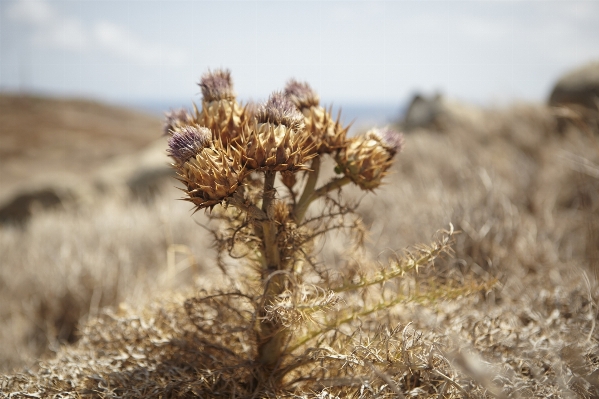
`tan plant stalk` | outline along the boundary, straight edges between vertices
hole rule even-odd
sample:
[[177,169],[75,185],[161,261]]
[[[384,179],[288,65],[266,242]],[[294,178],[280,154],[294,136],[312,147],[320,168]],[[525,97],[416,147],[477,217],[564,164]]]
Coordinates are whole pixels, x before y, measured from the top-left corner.
[[[312,256],[315,239],[331,231],[344,229],[361,232],[360,220],[353,215],[354,209],[343,201],[340,188],[352,182],[367,192],[379,186],[403,144],[401,135],[389,129],[373,129],[363,136],[346,138],[347,128],[331,118],[329,111],[319,105],[319,96],[305,83],[290,80],[284,92],[274,92],[264,104],[250,112],[237,105],[229,71],[215,71],[202,76],[203,109],[195,112],[195,119],[183,113],[171,115],[169,121],[169,152],[180,179],[186,186],[187,199],[199,209],[211,209],[211,218],[226,223],[226,233],[214,232],[219,252],[219,265],[226,272],[223,253],[242,258],[256,271],[258,286],[249,281],[240,283],[245,288],[230,295],[249,299],[255,312],[250,324],[254,335],[256,371],[252,385],[257,387],[281,383],[286,374],[308,361],[296,355],[308,342],[356,319],[405,303],[456,297],[487,287],[476,283],[461,287],[437,287],[368,302],[362,308],[348,307],[342,311],[334,310],[345,296],[365,292],[369,287],[384,284],[433,263],[438,256],[450,251],[449,244],[453,229],[435,244],[406,257],[370,276],[334,284],[328,277],[328,270],[315,262]],[[317,188],[317,183],[323,163],[321,157],[335,159],[338,176]],[[325,199],[324,210],[306,218],[310,205],[320,199]],[[282,197],[277,188],[277,175],[290,194]],[[196,299],[197,306],[207,306],[215,301],[208,297]],[[304,280],[308,275],[320,282],[312,286],[305,285]],[[306,181],[300,195],[295,188],[297,181]],[[219,300],[214,306],[236,307]],[[216,207],[220,204],[227,205],[227,209]]]
[[320,157],[318,157],[313,159],[311,166],[311,170],[308,175],[308,179],[304,188],[302,195],[296,205],[294,211],[296,222],[300,223],[303,218],[308,207],[316,186],[320,170]]
[[[262,310],[259,314],[261,320],[265,317],[264,308],[271,305],[276,301],[276,297],[284,291],[286,274],[276,273],[281,270],[281,262],[279,248],[276,241],[276,227],[272,219],[274,204],[274,196],[275,192],[274,185],[276,177],[276,171],[265,171],[262,210],[269,218],[262,222],[263,240],[263,279],[265,283]],[[285,343],[286,334],[284,329],[276,322],[266,320],[261,322],[259,329],[259,335],[258,360],[267,370],[271,370],[279,360]]]

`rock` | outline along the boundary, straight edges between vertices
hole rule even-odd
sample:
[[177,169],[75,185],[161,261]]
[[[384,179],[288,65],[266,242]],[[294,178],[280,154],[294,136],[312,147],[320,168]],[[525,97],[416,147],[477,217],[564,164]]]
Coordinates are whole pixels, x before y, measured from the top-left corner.
[[[58,174],[48,174],[42,179],[33,179],[24,184],[14,186],[0,197],[0,225],[5,224],[24,225],[36,211],[65,208],[82,204],[90,205],[103,195],[109,195],[118,192],[144,201],[151,200],[164,184],[176,185],[174,169],[169,165],[169,159],[166,154],[166,141],[163,137],[139,151],[118,157],[107,163],[85,179],[76,179],[71,176],[65,176]],[[34,190],[30,187],[41,187]]]
[[562,134],[571,126],[590,133],[594,132],[599,132],[599,61],[578,68],[568,73],[559,79],[552,91],[548,102],[550,106],[555,107],[554,112],[558,130]]
[[428,128],[433,127],[437,124],[438,118],[441,113],[441,95],[437,94],[431,97],[427,97],[420,94],[417,94],[413,96],[403,121],[403,128],[408,131],[417,128]]
[[408,132],[417,129],[428,129],[440,131],[445,131],[451,126],[477,126],[484,121],[484,112],[481,108],[454,100],[449,99],[439,94],[429,97],[417,93],[413,98],[401,124],[403,129]]
[[20,192],[16,193],[12,199],[0,206],[0,224],[11,224],[22,225],[30,218],[35,211],[56,208],[62,205],[66,193],[61,193],[55,188],[48,187],[36,190]]
[[576,105],[584,107],[591,110],[595,110],[599,111],[599,61],[597,61],[578,68],[567,73],[559,79],[552,91],[549,100],[549,105],[554,106],[567,106]]

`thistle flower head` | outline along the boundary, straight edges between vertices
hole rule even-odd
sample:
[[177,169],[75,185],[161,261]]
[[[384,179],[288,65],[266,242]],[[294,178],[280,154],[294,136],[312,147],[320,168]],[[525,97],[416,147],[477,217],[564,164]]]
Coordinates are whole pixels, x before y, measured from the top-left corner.
[[178,164],[182,164],[199,153],[203,149],[211,145],[212,139],[212,133],[208,128],[189,125],[177,128],[172,134],[168,142],[168,153]]
[[319,154],[335,152],[344,145],[346,138],[347,128],[342,127],[338,120],[336,121],[330,116],[330,111],[319,105],[320,100],[318,95],[307,82],[300,82],[294,79],[290,79],[287,83],[284,92],[285,96],[292,102],[303,115],[304,119],[304,134],[307,138],[306,142],[307,146],[311,148],[310,153]]
[[172,135],[174,129],[180,126],[183,126],[192,122],[193,118],[186,109],[182,108],[177,110],[172,110],[165,113],[165,118],[163,126],[163,136]]
[[204,101],[208,102],[222,100],[235,100],[235,92],[234,94],[230,70],[226,69],[218,69],[213,72],[209,71],[202,76],[199,85],[202,91]]
[[296,170],[305,168],[304,162],[314,157],[308,153],[309,147],[306,147],[306,136],[302,134],[298,134],[295,130],[283,124],[263,123],[259,123],[255,119],[253,127],[248,127],[242,138],[241,146],[238,147],[240,157],[248,169],[259,170],[270,170],[279,171]]
[[287,83],[284,92],[285,96],[286,96],[295,104],[298,109],[308,108],[314,106],[318,106],[320,100],[318,95],[310,86],[307,82],[300,82],[294,79],[290,79]]
[[383,128],[374,128],[369,131],[368,134],[375,135],[383,146],[390,154],[392,158],[397,153],[402,151],[404,144],[404,139],[403,134],[387,126]]
[[307,143],[313,148],[313,152],[321,154],[337,152],[341,148],[343,148],[346,142],[346,136],[349,126],[343,127],[340,122],[340,114],[335,121],[331,115],[331,111],[319,106],[312,106],[303,110],[305,125],[305,134],[308,138]]
[[233,195],[247,174],[245,169],[231,151],[230,147],[225,148],[218,142],[213,142],[211,146],[205,148],[182,164],[176,166],[180,180],[186,184],[187,188],[186,192],[189,197],[185,199],[195,204],[197,209],[210,208],[223,201]]
[[303,127],[303,115],[299,112],[294,103],[281,92],[273,92],[266,103],[261,106],[256,113],[256,116],[258,123],[269,123],[277,125],[284,125],[289,128],[297,130]]
[[303,133],[304,125],[304,117],[290,100],[281,92],[274,92],[269,98],[267,102],[260,106],[256,112],[253,126],[247,126],[241,140],[242,148],[239,153],[245,165],[250,169],[261,169],[279,171],[304,169],[303,162],[309,159],[308,147],[306,147],[306,137]]
[[392,164],[392,161],[395,154],[400,151],[403,144],[403,140],[402,135],[388,128],[382,129],[370,129],[364,136],[355,137],[349,140],[344,148],[340,150],[336,157],[338,171],[343,173],[364,190],[372,190],[377,187],[382,183],[382,179]]
[[225,145],[229,144],[236,140],[243,130],[245,124],[247,124],[250,117],[245,108],[240,106],[235,100],[220,100],[207,103],[203,101],[203,106],[202,110],[196,112],[197,123],[210,129],[213,133],[213,140],[219,140]]

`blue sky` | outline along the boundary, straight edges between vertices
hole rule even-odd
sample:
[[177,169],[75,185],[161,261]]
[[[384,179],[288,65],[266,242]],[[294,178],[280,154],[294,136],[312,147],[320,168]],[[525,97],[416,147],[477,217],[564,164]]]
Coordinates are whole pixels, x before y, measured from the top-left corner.
[[599,1],[303,1],[207,1],[119,0],[0,0],[0,90],[22,89],[60,95],[81,96],[122,103],[145,101],[188,101],[199,93],[196,83],[207,68],[227,67],[232,70],[237,94],[243,99],[263,99],[273,90],[282,88],[289,77],[308,80],[326,102],[399,104],[416,91],[433,92],[437,90],[456,98],[483,103],[502,103],[518,100],[542,101],[547,97],[552,84],[559,75],[573,67],[599,58]]

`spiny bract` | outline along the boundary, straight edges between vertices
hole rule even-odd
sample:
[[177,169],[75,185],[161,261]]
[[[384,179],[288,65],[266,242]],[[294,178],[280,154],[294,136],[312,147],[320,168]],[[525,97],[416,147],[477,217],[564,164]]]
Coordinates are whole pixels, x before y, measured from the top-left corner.
[[[329,111],[319,105],[319,96],[308,83],[290,80],[283,92],[274,92],[264,104],[257,106],[252,104],[243,106],[236,101],[230,70],[216,70],[203,75],[199,84],[203,97],[201,110],[194,106],[193,116],[184,110],[169,113],[164,128],[170,136],[168,153],[172,157],[180,179],[186,186],[187,199],[195,204],[197,209],[210,208],[234,195],[238,188],[244,186],[244,181],[253,171],[268,172],[282,172],[282,182],[291,189],[298,180],[295,174],[299,171],[309,171],[309,160],[328,154],[334,156],[338,164],[338,169],[363,189],[371,190],[379,185],[395,154],[401,149],[402,141],[401,136],[389,130],[372,130],[364,136],[346,138],[348,127],[343,127],[338,119],[334,121]],[[309,204],[306,196],[304,205]]]
[[348,145],[340,150],[336,158],[338,165],[338,171],[344,174],[364,190],[372,190],[380,185],[389,168],[392,164],[392,160],[395,154],[400,151],[403,145],[402,135],[390,129],[372,129],[363,136],[358,136],[350,139]]

